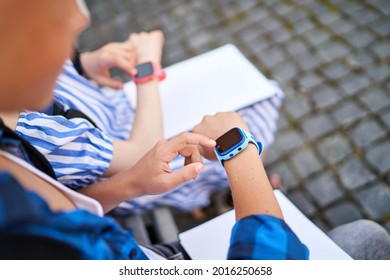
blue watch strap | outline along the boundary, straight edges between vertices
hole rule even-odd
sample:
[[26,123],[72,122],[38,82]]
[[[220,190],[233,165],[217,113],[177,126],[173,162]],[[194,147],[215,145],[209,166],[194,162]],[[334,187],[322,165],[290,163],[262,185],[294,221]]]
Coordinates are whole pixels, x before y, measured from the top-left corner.
[[243,139],[238,143],[233,144],[231,148],[223,153],[221,154],[218,150],[216,146],[214,150],[217,157],[222,166],[224,166],[224,161],[232,158],[238,154],[239,153],[246,149],[250,142],[251,143],[255,145],[258,151],[259,156],[262,153],[263,147],[262,143],[256,141],[252,134],[244,130],[239,128],[234,128],[239,131],[243,138]]

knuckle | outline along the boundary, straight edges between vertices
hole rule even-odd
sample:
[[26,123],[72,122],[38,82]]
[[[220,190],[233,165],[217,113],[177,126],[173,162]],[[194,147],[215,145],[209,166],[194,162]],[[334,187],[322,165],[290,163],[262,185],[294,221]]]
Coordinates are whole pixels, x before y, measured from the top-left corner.
[[156,155],[163,155],[165,152],[165,145],[163,145],[167,142],[164,140],[159,140],[156,144],[154,148],[154,151]]
[[186,141],[187,141],[191,138],[191,134],[188,132],[182,132],[181,134],[180,132],[180,137],[184,139]]
[[212,117],[211,115],[205,115],[202,120],[202,122],[206,122],[210,120]]

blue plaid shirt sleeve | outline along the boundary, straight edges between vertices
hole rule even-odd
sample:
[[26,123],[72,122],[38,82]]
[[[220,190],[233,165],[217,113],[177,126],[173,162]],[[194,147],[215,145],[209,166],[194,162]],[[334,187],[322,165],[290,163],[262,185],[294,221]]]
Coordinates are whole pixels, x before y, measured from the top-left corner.
[[228,259],[235,260],[251,259],[258,260],[274,260],[297,259],[308,259],[309,253],[307,248],[298,238],[284,221],[276,217],[267,215],[253,215],[244,218],[238,221],[233,228],[231,238],[230,246],[228,254]]

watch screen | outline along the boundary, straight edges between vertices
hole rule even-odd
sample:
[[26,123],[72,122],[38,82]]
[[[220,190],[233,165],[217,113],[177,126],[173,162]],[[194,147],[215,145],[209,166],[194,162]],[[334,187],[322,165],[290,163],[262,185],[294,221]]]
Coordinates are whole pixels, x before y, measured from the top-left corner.
[[216,140],[217,145],[216,146],[218,150],[221,154],[227,151],[232,147],[238,143],[242,141],[243,138],[241,134],[237,128],[233,128],[220,137]]
[[153,74],[153,67],[151,63],[145,63],[143,64],[137,65],[136,70],[137,68],[137,75],[136,73],[135,77],[140,78],[147,77]]

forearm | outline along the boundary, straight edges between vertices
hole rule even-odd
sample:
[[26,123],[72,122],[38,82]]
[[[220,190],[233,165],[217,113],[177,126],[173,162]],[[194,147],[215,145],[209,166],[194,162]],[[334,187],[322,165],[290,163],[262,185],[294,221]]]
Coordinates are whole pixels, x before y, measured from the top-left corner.
[[139,145],[138,148],[144,150],[144,153],[154,146],[157,141],[163,138],[163,129],[162,112],[159,88],[159,81],[155,79],[146,83],[137,85],[137,107],[132,132],[129,141]]
[[142,194],[134,183],[132,179],[132,175],[126,170],[115,175],[106,180],[100,182],[90,186],[84,188],[79,190],[79,192],[84,194],[99,201],[103,208],[104,213],[108,212],[124,201],[131,199]]
[[103,176],[107,177],[115,174],[127,168],[133,167],[143,155],[151,149],[155,145],[157,141],[163,139],[162,116],[158,85],[159,81],[151,81],[137,86],[137,92],[138,96],[137,101],[137,108],[130,138],[127,140],[119,140],[113,139],[113,155],[108,169]]
[[250,144],[245,150],[230,160],[225,161],[225,167],[231,187],[236,214],[236,219],[238,220],[244,217],[255,214],[265,214],[274,216],[283,219],[282,213],[272,189],[260,158],[254,145]]

